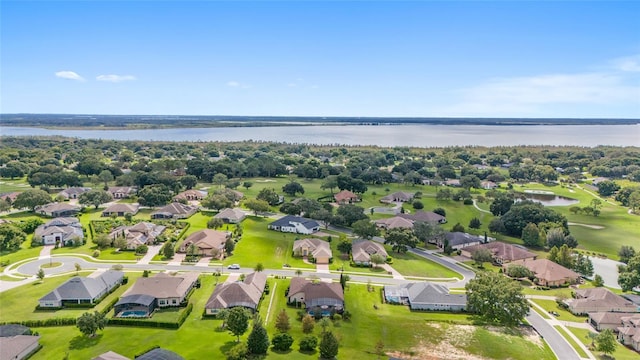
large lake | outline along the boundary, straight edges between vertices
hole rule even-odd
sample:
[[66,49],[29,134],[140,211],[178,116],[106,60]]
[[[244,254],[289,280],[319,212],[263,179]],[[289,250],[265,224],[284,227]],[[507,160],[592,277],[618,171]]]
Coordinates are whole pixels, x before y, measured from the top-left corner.
[[385,125],[299,126],[259,127],[147,129],[143,130],[74,130],[19,127],[0,127],[0,136],[38,136],[57,135],[88,139],[167,141],[242,141],[246,140],[283,142],[292,143],[355,145],[377,145],[383,147],[405,146],[418,147],[434,147],[474,145],[484,146],[543,145],[568,145],[592,147],[597,145],[640,146],[640,125],[538,125],[502,126],[480,125]]

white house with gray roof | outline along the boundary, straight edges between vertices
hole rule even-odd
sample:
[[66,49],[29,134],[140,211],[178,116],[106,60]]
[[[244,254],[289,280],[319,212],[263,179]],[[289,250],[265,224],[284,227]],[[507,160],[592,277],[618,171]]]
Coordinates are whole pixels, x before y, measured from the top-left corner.
[[268,225],[268,229],[284,232],[307,234],[311,234],[320,230],[320,225],[314,220],[306,218],[291,215],[287,215],[273,222]]
[[123,271],[108,270],[98,276],[94,277],[73,277],[43,297],[39,299],[39,306],[46,308],[58,308],[63,306],[68,303],[75,304],[95,304],[114,289],[119,286],[122,282],[124,275]]
[[84,236],[81,224],[77,218],[69,217],[54,218],[48,222],[37,227],[34,232],[34,239],[40,242],[44,245],[53,245],[57,244],[60,246],[66,245],[76,240],[82,240]]
[[450,294],[448,288],[442,285],[428,282],[413,283],[398,285],[388,285],[384,287],[384,293],[385,299],[388,303],[392,303],[409,305],[412,310],[450,311],[465,311],[467,302],[467,294]]
[[91,188],[85,187],[70,187],[60,191],[57,195],[57,196],[61,196],[66,199],[78,199],[81,194],[87,192],[91,190]]

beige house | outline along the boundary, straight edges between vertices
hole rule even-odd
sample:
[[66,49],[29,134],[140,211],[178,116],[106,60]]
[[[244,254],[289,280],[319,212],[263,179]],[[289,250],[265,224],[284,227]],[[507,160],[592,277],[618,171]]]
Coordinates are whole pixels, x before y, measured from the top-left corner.
[[568,306],[568,310],[574,314],[580,315],[595,312],[628,312],[633,313],[639,311],[638,306],[626,299],[616,294],[605,288],[593,288],[589,289],[577,289],[574,293],[574,298],[565,300],[564,303]]
[[175,201],[183,200],[190,201],[199,201],[204,199],[208,196],[206,191],[195,190],[191,189],[182,192],[176,195],[174,198]]
[[211,256],[215,254],[222,256],[224,253],[224,244],[231,238],[231,234],[232,233],[208,229],[204,229],[191,234],[184,240],[179,249],[180,252],[186,253],[191,244],[195,245],[198,250],[198,254],[205,256]]
[[415,193],[403,192],[400,191],[387,195],[380,199],[380,202],[386,203],[403,202],[408,202],[414,199]]
[[40,348],[39,340],[41,336],[27,335],[14,335],[16,336],[0,337],[0,359],[5,360],[20,360],[27,359],[37,352]]
[[622,325],[622,318],[631,316],[635,315],[634,313],[612,312],[593,312],[588,314],[589,318],[589,322],[596,330],[601,331],[606,329],[610,329],[617,333],[619,327]]
[[266,285],[266,275],[261,272],[253,272],[245,277],[244,281],[228,282],[217,285],[214,291],[204,307],[207,314],[212,315],[217,313],[222,309],[227,309],[235,307],[243,307],[255,312],[257,309]]
[[359,197],[354,193],[350,191],[346,190],[342,190],[334,195],[334,199],[336,203],[341,204],[348,204],[352,203],[357,202],[359,201]]
[[398,216],[394,217],[376,220],[375,223],[377,227],[389,230],[389,229],[402,228],[413,229],[414,221]]
[[635,314],[630,316],[621,318],[622,326],[618,328],[618,340],[623,344],[630,347],[639,352],[640,352],[640,314]]
[[332,252],[329,243],[323,240],[314,238],[308,238],[304,239],[295,241],[293,247],[293,255],[299,257],[308,257],[314,259],[315,263],[320,264],[327,264],[331,262],[332,258]]
[[133,187],[109,187],[107,191],[111,194],[114,199],[122,199],[127,198],[134,194],[137,190],[137,188]]
[[235,208],[225,208],[213,217],[223,220],[226,223],[236,224],[241,222],[245,219],[246,215],[241,209]]
[[537,255],[528,251],[525,249],[515,245],[497,241],[470,246],[461,249],[461,255],[470,258],[477,251],[481,249],[486,249],[491,252],[494,262],[500,265],[519,260],[536,260]]
[[187,205],[177,202],[175,202],[162,207],[155,211],[150,215],[152,219],[181,219],[188,218],[194,214],[199,209],[195,206]]
[[133,250],[142,245],[150,245],[156,242],[156,238],[163,233],[166,228],[165,226],[147,222],[141,222],[131,226],[120,226],[113,230],[108,236],[115,241],[117,238],[124,238],[126,242],[126,249]]
[[532,260],[529,259],[525,260],[519,260],[513,261],[503,266],[504,271],[509,265],[522,265],[535,274],[535,281],[538,285],[547,286],[561,286],[567,284],[573,284],[579,282],[580,278],[581,278],[579,274],[547,259],[540,259]]
[[73,205],[66,203],[51,203],[45,205],[39,206],[35,208],[35,212],[38,214],[56,218],[59,217],[68,217],[76,215],[81,209],[79,206]]
[[139,210],[139,204],[121,203],[116,203],[106,208],[102,213],[102,217],[108,217],[113,215],[118,216],[125,216],[125,214],[129,213],[133,215],[137,214]]
[[381,255],[385,259],[389,256],[382,244],[368,240],[354,240],[352,243],[352,259],[356,265],[365,266],[370,266],[371,264],[370,259],[372,254],[377,254]]
[[342,287],[339,283],[331,283],[319,281],[313,282],[300,277],[296,277],[291,279],[288,295],[288,303],[304,304],[306,310],[311,313],[315,311],[320,312],[322,316],[329,316],[335,312],[341,313],[344,309],[344,293]]

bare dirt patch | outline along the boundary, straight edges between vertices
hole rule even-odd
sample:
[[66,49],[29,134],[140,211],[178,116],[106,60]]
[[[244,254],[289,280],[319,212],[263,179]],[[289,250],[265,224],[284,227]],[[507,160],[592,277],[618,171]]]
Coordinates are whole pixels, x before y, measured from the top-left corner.
[[[476,327],[469,325],[446,325],[446,334],[441,342],[437,344],[431,344],[422,342],[417,346],[411,349],[410,353],[400,352],[390,352],[386,355],[403,359],[414,360],[485,360],[486,358],[471,354],[461,349],[460,347],[466,345],[468,341],[472,336],[476,329]],[[430,325],[436,328],[442,328],[443,324],[433,323]]]

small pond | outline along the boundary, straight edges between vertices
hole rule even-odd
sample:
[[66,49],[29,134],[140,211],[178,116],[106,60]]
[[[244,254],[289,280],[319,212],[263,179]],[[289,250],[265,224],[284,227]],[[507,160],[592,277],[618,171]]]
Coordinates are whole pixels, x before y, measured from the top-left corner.
[[566,206],[573,205],[579,203],[579,200],[574,199],[545,192],[546,193],[530,191],[523,193],[516,193],[519,197],[541,203],[545,206]]

